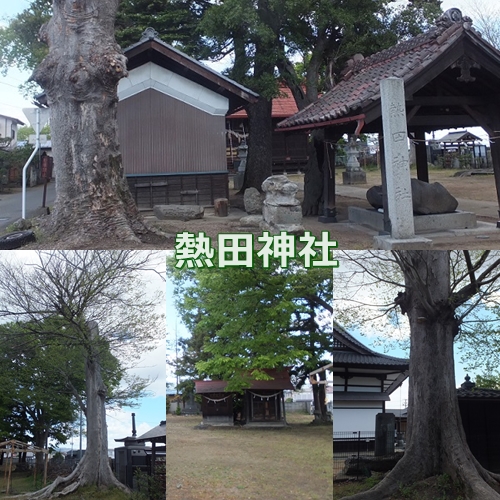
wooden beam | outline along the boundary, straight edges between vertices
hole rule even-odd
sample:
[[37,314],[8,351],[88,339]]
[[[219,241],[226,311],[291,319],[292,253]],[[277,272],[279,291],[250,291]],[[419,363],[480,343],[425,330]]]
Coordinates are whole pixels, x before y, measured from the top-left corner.
[[474,118],[483,129],[487,132],[489,136],[493,136],[495,131],[489,126],[488,122],[487,117],[467,104],[463,104],[463,108],[470,116]]
[[408,106],[421,106],[432,107],[455,106],[461,106],[465,104],[472,105],[488,105],[492,100],[477,96],[414,96],[410,101],[406,101]]
[[433,130],[437,130],[447,128],[458,128],[478,125],[477,121],[471,116],[467,114],[462,115],[421,115],[413,117],[411,124],[412,127],[420,127]]
[[414,117],[421,107],[420,105],[414,105],[407,113],[407,124],[409,124],[413,117]]

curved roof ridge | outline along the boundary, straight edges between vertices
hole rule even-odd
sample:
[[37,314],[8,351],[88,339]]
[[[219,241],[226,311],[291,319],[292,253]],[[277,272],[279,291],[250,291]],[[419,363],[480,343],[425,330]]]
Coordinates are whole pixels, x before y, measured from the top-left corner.
[[382,358],[389,360],[406,362],[409,360],[405,358],[400,358],[380,353],[377,352],[369,348],[362,343],[356,339],[350,334],[340,325],[333,319],[333,328],[334,336],[341,337],[340,341],[344,341],[347,345],[360,354]]
[[[342,78],[342,80],[350,78],[360,72],[367,67],[371,67],[382,62],[386,63],[389,59],[393,59],[416,48],[433,42],[439,35],[443,34],[447,30],[440,27],[432,27],[427,32],[419,34],[415,36],[397,43],[397,44],[382,50],[354,63],[350,69],[345,74]],[[453,32],[461,26],[456,23],[453,27]]]

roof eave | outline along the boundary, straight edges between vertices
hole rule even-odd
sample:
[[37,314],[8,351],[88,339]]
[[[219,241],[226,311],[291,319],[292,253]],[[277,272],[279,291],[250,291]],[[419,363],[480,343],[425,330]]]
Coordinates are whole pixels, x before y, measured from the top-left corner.
[[277,132],[285,132],[297,130],[311,130],[317,128],[322,128],[330,126],[334,126],[356,121],[357,122],[364,121],[365,117],[365,114],[358,114],[358,115],[342,117],[336,119],[302,124],[298,125],[288,126],[285,125],[281,127],[279,123],[278,126],[275,130]]
[[180,64],[189,71],[217,85],[222,89],[229,92],[238,98],[248,103],[252,103],[257,102],[259,95],[251,90],[224,76],[183,53],[171,46],[156,38],[145,40],[131,46],[124,51],[125,57],[130,61],[147,51],[155,51],[167,58]]

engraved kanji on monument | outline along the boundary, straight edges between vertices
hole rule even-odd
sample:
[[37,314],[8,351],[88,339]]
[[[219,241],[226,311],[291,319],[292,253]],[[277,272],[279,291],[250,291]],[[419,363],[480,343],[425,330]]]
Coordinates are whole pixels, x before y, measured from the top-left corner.
[[384,143],[384,149],[386,161],[386,183],[388,212],[391,225],[391,237],[397,239],[410,239],[415,236],[413,214],[408,144],[407,143],[407,130],[403,79],[391,77],[380,81],[380,86]]

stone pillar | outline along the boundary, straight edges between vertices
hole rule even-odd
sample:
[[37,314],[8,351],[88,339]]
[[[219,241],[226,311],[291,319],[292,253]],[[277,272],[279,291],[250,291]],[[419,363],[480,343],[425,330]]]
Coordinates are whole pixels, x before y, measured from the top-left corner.
[[[378,136],[379,148],[380,166],[382,181],[382,193],[383,207],[387,207],[387,188],[385,180],[386,174],[385,159],[384,142],[383,133],[379,131]],[[391,234],[391,227],[389,218],[387,210],[384,210],[383,216],[384,226],[384,230],[379,234]]]
[[395,434],[395,415],[392,413],[378,413],[376,416],[375,441],[375,449],[374,456],[382,456],[394,454]]
[[407,134],[404,88],[403,79],[390,77],[381,81],[380,85],[383,128],[384,132],[385,171],[388,202],[388,211],[391,224],[391,234],[394,239],[407,239],[415,237],[414,228],[413,214]]
[[404,89],[403,79],[391,77],[380,81],[383,130],[384,138],[385,174],[383,180],[387,194],[387,210],[391,228],[391,237],[375,237],[376,247],[383,249],[419,249],[425,246],[430,246],[432,241],[422,238],[415,238],[408,146]]

